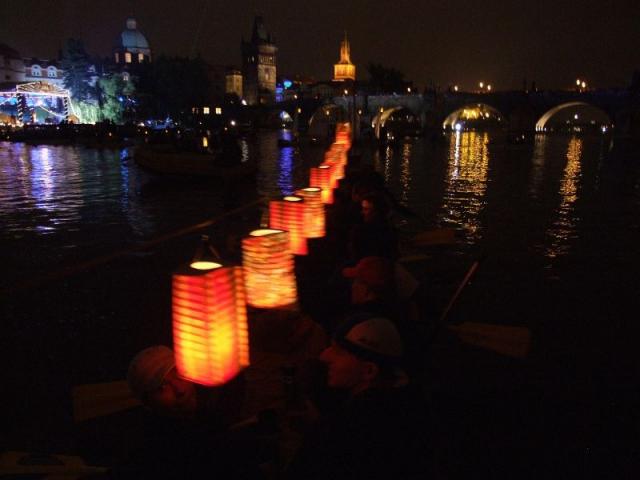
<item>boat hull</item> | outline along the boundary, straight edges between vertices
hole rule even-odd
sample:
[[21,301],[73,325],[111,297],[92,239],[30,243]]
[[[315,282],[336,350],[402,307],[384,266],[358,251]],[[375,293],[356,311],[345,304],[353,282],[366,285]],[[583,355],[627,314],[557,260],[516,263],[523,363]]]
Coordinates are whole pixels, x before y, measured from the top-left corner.
[[250,162],[238,163],[227,163],[226,159],[213,155],[185,152],[173,152],[137,147],[134,153],[135,162],[141,167],[149,171],[160,174],[193,176],[204,177],[237,178],[252,176],[256,170],[255,165]]

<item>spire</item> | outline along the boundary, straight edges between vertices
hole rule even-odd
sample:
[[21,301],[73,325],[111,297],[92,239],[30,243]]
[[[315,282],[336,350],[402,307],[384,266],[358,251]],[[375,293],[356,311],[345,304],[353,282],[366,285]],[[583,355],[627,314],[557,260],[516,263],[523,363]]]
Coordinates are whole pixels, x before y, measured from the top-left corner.
[[351,62],[350,55],[350,45],[348,39],[346,29],[344,32],[344,38],[341,42],[340,47],[340,59],[338,63],[334,65],[334,81],[355,80],[356,76],[355,65]]
[[344,39],[341,43],[340,52],[340,59],[339,64],[351,64],[350,55],[350,47],[348,39],[346,29],[344,32]]

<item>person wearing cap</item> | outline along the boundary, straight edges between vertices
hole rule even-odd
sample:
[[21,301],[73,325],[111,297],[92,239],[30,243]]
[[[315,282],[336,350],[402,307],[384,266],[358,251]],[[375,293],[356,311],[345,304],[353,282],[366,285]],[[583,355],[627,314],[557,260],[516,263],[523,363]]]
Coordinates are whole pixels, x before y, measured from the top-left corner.
[[353,267],[343,268],[343,276],[352,281],[351,290],[351,304],[348,310],[352,313],[361,313],[378,314],[392,320],[400,332],[405,346],[405,355],[410,362],[415,363],[411,367],[417,366],[422,348],[416,326],[416,322],[420,320],[420,311],[414,297],[418,287],[418,281],[398,263],[383,257],[370,256],[362,259]]
[[256,448],[252,438],[229,432],[226,403],[240,404],[237,391],[242,379],[237,377],[231,383],[219,388],[204,388],[181,377],[177,371],[173,351],[166,346],[156,345],[145,349],[136,354],[130,363],[127,374],[127,381],[132,392],[146,408],[143,420],[143,444],[115,465],[108,474],[108,478],[138,479],[143,478],[166,479],[198,478],[209,476],[222,475],[226,478],[263,478],[257,466]]
[[288,478],[320,479],[326,478],[422,478],[430,472],[426,404],[419,388],[413,384],[401,366],[403,353],[403,342],[393,322],[383,317],[359,315],[350,318],[338,328],[331,343],[319,356],[327,369],[326,384],[330,390],[343,392],[342,401],[331,411],[323,411],[314,431],[305,437],[303,444],[287,471]]
[[348,248],[351,261],[355,262],[367,256],[381,256],[393,259],[397,258],[399,250],[397,234],[390,220],[390,210],[387,200],[379,193],[371,193],[363,197],[360,204],[361,208],[362,223],[354,225],[350,231]]
[[145,349],[138,353],[130,363],[127,374],[127,382],[134,396],[147,407],[160,415],[178,418],[195,418],[198,402],[195,384],[178,376],[173,351],[166,346],[156,345]]

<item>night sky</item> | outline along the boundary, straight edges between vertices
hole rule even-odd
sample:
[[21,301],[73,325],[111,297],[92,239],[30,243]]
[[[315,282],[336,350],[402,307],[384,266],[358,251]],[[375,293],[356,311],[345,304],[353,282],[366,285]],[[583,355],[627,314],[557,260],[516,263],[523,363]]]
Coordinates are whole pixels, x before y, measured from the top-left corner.
[[595,1],[536,0],[492,1],[453,0],[449,1],[328,1],[174,0],[105,1],[55,0],[0,0],[0,42],[14,47],[24,56],[54,58],[67,37],[82,37],[90,54],[108,55],[128,15],[133,14],[156,54],[191,55],[199,52],[209,63],[240,66],[240,38],[250,36],[254,14],[263,13],[267,28],[275,37],[279,48],[278,74],[306,74],[320,80],[330,79],[339,51],[339,43],[346,28],[351,42],[352,58],[358,69],[358,78],[365,78],[365,65],[371,61],[399,69],[420,88],[431,81],[440,85],[457,84],[464,88],[472,88],[481,80],[492,83],[495,89],[521,88],[523,79],[535,80],[539,88],[564,88],[572,85],[577,77],[584,78],[594,87],[619,87],[628,85],[634,70],[640,70],[640,4],[639,0]]

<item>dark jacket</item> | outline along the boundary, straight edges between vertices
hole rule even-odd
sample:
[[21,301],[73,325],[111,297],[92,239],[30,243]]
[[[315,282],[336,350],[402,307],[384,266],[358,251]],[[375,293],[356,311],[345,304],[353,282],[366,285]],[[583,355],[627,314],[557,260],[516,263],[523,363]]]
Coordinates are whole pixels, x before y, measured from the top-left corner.
[[422,478],[431,473],[430,450],[428,442],[428,408],[418,390],[411,386],[394,388],[370,389],[349,400],[334,412],[323,416],[312,433],[306,437],[302,446],[289,468],[287,478],[294,479],[325,479]]

